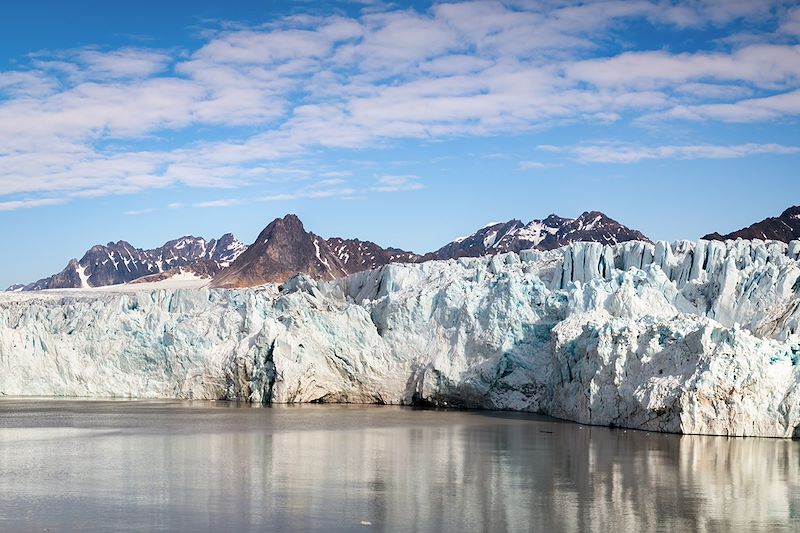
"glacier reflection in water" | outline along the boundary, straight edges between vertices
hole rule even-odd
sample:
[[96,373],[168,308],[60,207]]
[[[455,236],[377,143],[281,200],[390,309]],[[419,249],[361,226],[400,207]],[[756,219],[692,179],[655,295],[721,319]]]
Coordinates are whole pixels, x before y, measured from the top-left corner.
[[169,531],[228,530],[249,531],[575,531],[666,530],[671,531],[800,530],[800,441],[680,436],[582,426],[524,414],[417,410],[394,407],[309,405],[260,408],[217,402],[138,402],[5,399],[0,402],[0,531],[57,531],[158,530]]

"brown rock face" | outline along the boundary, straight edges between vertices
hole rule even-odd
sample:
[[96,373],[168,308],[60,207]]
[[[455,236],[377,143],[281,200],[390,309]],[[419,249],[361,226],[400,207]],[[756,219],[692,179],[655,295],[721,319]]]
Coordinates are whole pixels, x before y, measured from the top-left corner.
[[398,248],[384,248],[373,242],[335,237],[325,239],[306,230],[297,216],[289,214],[270,223],[249,248],[228,233],[218,240],[205,241],[201,238],[188,236],[168,242],[163,246],[152,250],[138,249],[123,241],[91,248],[80,261],[72,260],[61,273],[23,287],[24,290],[89,286],[94,287],[119,283],[161,281],[182,273],[191,273],[201,277],[213,278],[211,287],[228,288],[250,287],[270,283],[282,283],[299,272],[316,279],[329,280],[392,263],[416,263],[424,261],[474,257],[530,249],[549,250],[577,241],[586,241],[610,244],[631,240],[650,241],[640,232],[627,227],[597,211],[589,211],[572,220],[553,215],[526,223],[516,220],[488,225],[469,236],[454,241],[435,251],[422,256]]
[[780,216],[767,218],[748,227],[723,235],[717,232],[706,235],[702,238],[708,240],[724,240],[740,238],[745,239],[776,240],[789,243],[792,240],[800,239],[800,206],[794,206],[785,210]]
[[316,279],[330,280],[364,270],[373,269],[393,261],[413,262],[418,257],[414,254],[393,248],[385,249],[372,242],[337,238],[324,239],[306,230],[297,215],[289,214],[270,223],[259,235],[255,242],[212,281],[212,287],[225,288],[247,287],[276,282],[283,282],[299,272]]

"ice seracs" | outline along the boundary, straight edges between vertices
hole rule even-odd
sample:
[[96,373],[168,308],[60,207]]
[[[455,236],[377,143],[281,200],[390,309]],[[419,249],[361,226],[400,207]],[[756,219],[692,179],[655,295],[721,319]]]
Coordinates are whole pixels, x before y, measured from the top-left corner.
[[800,263],[800,242],[702,241],[667,243],[628,242],[611,246],[594,243],[575,243],[560,249],[411,264],[392,264],[325,283],[297,275],[284,284],[237,290],[152,290],[132,292],[86,292],[3,293],[0,297],[0,393],[10,395],[47,395],[238,399],[257,402],[300,402],[323,401],[424,404],[534,411],[580,422],[674,432],[791,437],[800,425]]

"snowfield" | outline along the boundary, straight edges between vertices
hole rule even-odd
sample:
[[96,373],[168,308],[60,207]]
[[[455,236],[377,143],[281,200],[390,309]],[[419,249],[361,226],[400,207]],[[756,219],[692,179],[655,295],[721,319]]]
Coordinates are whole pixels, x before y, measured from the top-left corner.
[[612,246],[579,242],[557,250],[413,264],[394,264],[327,283],[298,276],[284,284],[236,290],[209,290],[198,280],[173,280],[191,288],[138,284],[103,289],[0,294],[0,395],[233,399],[257,402],[341,402],[425,404],[533,411],[583,423],[672,432],[783,437],[800,436],[800,242],[739,241],[658,243],[628,242]]

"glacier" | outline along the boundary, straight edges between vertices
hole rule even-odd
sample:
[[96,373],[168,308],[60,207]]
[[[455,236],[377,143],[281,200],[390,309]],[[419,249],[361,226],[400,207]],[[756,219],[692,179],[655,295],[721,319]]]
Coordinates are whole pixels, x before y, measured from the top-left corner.
[[581,423],[680,433],[780,437],[800,437],[800,241],[729,241],[627,242],[619,244],[575,243],[559,249],[413,264],[393,264],[324,283],[298,275],[283,284],[246,289],[185,289],[124,292],[57,291],[1,294],[0,299],[0,395],[147,398],[223,399],[253,402],[339,402],[424,405],[531,411]]

